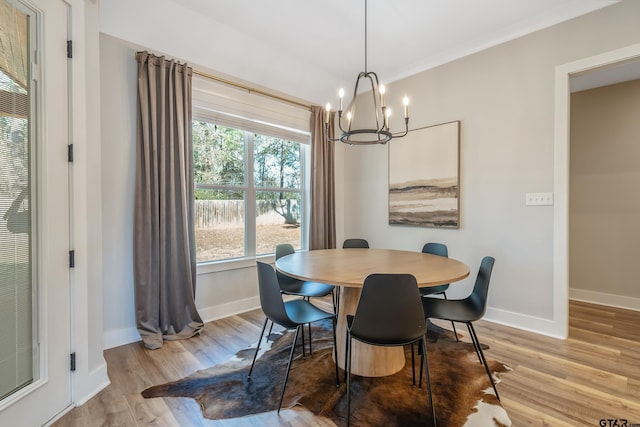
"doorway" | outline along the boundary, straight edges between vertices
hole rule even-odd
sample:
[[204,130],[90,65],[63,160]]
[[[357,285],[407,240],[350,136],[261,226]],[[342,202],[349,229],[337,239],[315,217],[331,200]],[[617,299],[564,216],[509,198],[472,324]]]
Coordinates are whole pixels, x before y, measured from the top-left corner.
[[640,44],[630,46],[556,67],[555,78],[555,109],[556,113],[554,135],[554,269],[553,273],[554,291],[554,322],[559,336],[566,338],[568,334],[569,267],[569,160],[570,138],[569,125],[571,77],[585,76],[604,67],[638,60],[640,56]]

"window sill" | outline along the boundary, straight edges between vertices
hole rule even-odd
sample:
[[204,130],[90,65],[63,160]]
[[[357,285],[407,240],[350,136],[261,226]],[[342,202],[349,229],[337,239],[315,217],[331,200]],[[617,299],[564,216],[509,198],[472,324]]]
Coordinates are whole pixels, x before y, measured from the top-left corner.
[[256,260],[258,260],[269,263],[275,263],[275,254],[270,254],[268,255],[263,255],[252,257],[239,258],[230,260],[215,261],[209,262],[205,262],[197,264],[197,275],[201,275],[247,268],[251,268],[256,266]]

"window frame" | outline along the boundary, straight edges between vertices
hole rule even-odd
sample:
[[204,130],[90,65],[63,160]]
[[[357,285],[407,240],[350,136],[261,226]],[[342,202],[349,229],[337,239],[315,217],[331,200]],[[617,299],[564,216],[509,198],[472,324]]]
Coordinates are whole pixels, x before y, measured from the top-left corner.
[[[243,191],[245,200],[244,231],[244,255],[239,257],[197,262],[197,273],[202,274],[255,266],[255,260],[265,258],[270,260],[274,258],[274,253],[262,254],[257,254],[257,229],[256,214],[257,200],[256,196],[258,192],[279,192],[299,194],[301,203],[300,212],[300,251],[308,250],[309,223],[310,213],[309,207],[310,201],[310,132],[301,130],[295,132],[307,134],[308,138],[307,143],[296,140],[289,140],[276,133],[271,135],[263,125],[260,131],[247,130],[236,124],[227,124],[209,115],[206,109],[200,109],[194,106],[192,122],[200,121],[215,125],[236,129],[244,133],[244,159],[243,163],[244,181],[243,185],[232,185],[205,183],[196,183],[194,178],[194,189],[237,191]],[[300,172],[301,176],[299,188],[273,187],[256,186],[254,176],[255,159],[254,152],[254,135],[259,134],[269,137],[273,137],[299,144],[300,148]],[[251,121],[251,119],[243,118],[242,120]],[[259,122],[264,125],[264,121]]]

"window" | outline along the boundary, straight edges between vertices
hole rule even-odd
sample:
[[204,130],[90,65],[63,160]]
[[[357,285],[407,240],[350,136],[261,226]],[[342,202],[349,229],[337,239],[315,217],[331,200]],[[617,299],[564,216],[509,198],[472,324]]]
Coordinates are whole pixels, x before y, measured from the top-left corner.
[[[264,131],[246,130],[222,125],[216,120],[196,114],[193,123],[193,159],[195,194],[194,218],[198,263],[274,253],[276,243],[290,243],[297,249],[305,247],[306,235],[305,207],[307,182],[305,161],[308,156],[308,145],[287,139],[285,134],[273,136]],[[268,130],[268,126],[261,124],[260,129]]]

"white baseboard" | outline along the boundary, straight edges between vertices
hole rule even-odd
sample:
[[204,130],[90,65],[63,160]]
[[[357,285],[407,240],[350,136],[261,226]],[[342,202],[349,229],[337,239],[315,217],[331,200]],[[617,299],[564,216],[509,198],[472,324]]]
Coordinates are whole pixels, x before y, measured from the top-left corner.
[[114,330],[104,331],[103,336],[103,346],[104,350],[135,342],[142,340],[136,327],[131,327],[129,328],[125,328]]
[[570,288],[569,291],[569,298],[573,300],[609,306],[631,310],[640,311],[640,298],[617,295],[601,292]]
[[552,338],[565,339],[565,331],[568,325],[561,325],[556,321],[522,314],[493,308],[487,308],[486,315],[482,319],[495,323],[552,337]]
[[[222,318],[246,312],[260,307],[259,296],[249,298],[209,307],[203,308],[198,310],[204,322],[208,322]],[[103,332],[103,346],[105,350],[111,348],[139,341],[141,338],[136,327],[131,327],[108,331]]]
[[76,389],[74,392],[75,396],[72,397],[75,401],[42,425],[45,427],[49,427],[66,415],[69,412],[75,408],[81,406],[109,385],[110,383],[107,373],[107,367],[105,362],[103,364],[89,373],[84,379],[81,384],[78,383],[75,385]]
[[107,371],[107,367],[106,362],[90,372],[84,380],[82,385],[77,384],[77,393],[74,397],[75,402],[75,406],[80,406],[96,395],[102,390],[110,384]]
[[219,319],[242,313],[260,308],[259,296],[248,298],[214,306],[203,308],[198,310],[204,322],[208,322]]

